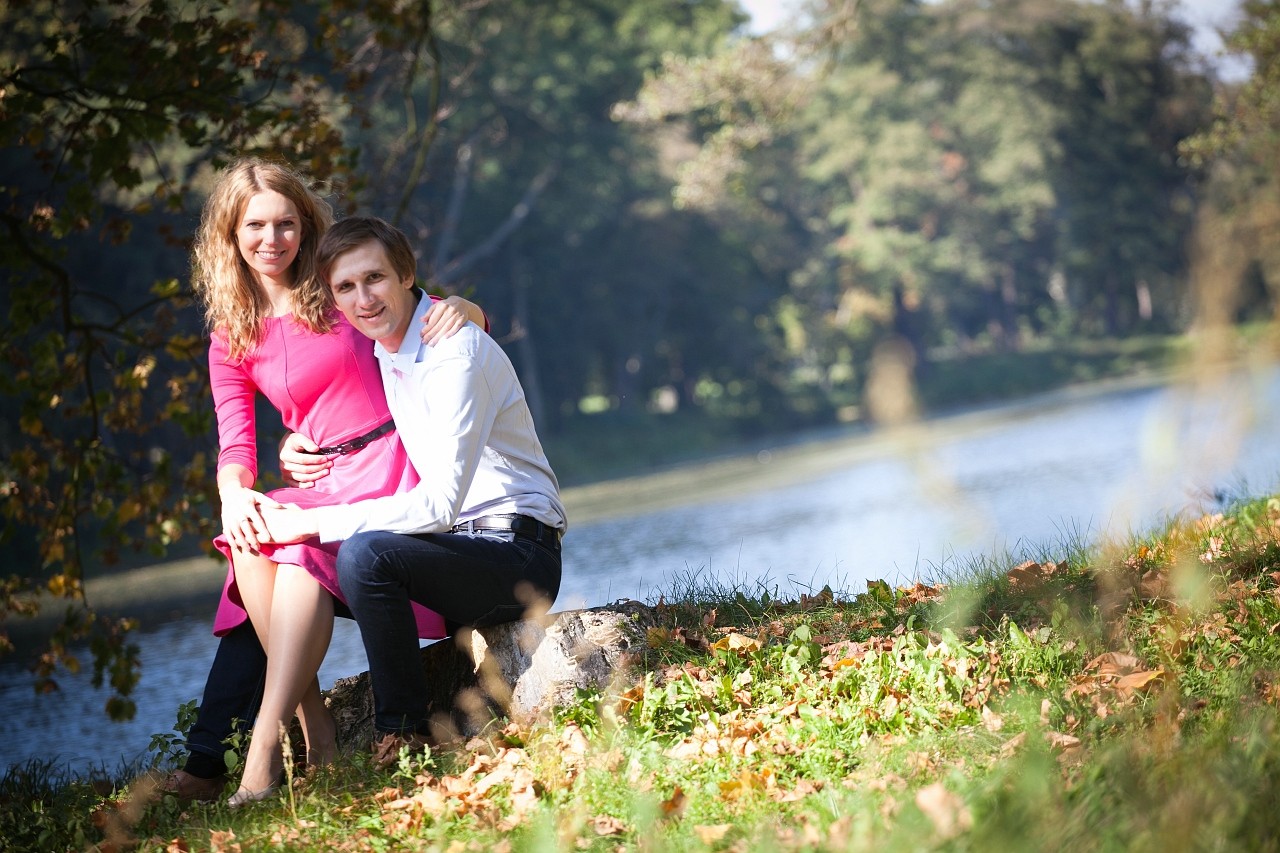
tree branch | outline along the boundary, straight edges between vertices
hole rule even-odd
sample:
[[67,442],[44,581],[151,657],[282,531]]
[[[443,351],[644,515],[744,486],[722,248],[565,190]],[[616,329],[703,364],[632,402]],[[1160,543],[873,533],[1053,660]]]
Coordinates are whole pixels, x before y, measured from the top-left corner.
[[455,239],[463,205],[469,186],[473,153],[472,145],[478,131],[458,148],[454,179],[441,233],[430,269],[434,270],[442,269],[445,265]]
[[554,178],[558,170],[558,163],[552,163],[543,169],[531,182],[521,199],[513,208],[507,219],[485,241],[451,262],[442,270],[434,274],[434,283],[443,285],[453,281],[479,260],[491,254],[519,227],[532,211],[533,204]]

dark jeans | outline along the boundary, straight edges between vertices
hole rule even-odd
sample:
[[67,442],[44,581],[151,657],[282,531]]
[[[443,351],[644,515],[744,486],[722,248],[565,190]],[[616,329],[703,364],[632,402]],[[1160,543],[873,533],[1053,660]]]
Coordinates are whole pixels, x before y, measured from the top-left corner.
[[353,536],[341,545],[337,562],[339,582],[360,629],[369,664],[374,697],[375,729],[385,732],[427,731],[427,680],[420,663],[419,642],[410,602],[415,601],[439,613],[451,625],[479,627],[520,619],[537,594],[553,600],[560,586],[561,558],[559,544],[543,545],[513,533],[407,535],[370,531]]
[[224,757],[227,738],[232,735],[236,719],[241,731],[247,731],[261,702],[267,659],[251,623],[246,621],[221,637],[206,683],[200,707],[187,738],[188,758],[184,769],[196,776],[211,778],[226,772]]

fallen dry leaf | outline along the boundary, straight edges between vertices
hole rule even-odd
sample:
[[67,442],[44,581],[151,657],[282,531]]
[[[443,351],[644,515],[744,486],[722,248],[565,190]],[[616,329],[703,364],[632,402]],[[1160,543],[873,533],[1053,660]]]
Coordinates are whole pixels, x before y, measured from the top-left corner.
[[821,781],[815,782],[805,779],[800,779],[791,791],[783,791],[779,789],[773,789],[770,796],[772,800],[779,803],[796,802],[810,795],[822,790],[823,785]]
[[643,682],[625,692],[619,697],[617,705],[617,712],[620,714],[626,714],[636,705],[642,701],[645,694],[645,688]]
[[1116,680],[1113,687],[1124,695],[1143,690],[1164,676],[1164,672],[1161,668],[1156,670],[1132,672],[1122,676]]
[[210,830],[210,850],[214,853],[242,853],[242,849],[240,843],[236,841],[236,837],[233,831]]
[[1141,661],[1132,655],[1116,652],[1107,652],[1096,657],[1085,666],[1086,671],[1096,670],[1099,676],[1112,676],[1124,674],[1135,669],[1141,665]]
[[627,830],[626,824],[618,818],[606,815],[599,815],[589,819],[588,824],[598,836],[609,836],[625,834]]
[[984,727],[991,732],[995,732],[1001,730],[1005,724],[1002,716],[990,710],[988,706],[984,704],[981,709],[981,716]]
[[962,799],[957,795],[947,790],[943,784],[939,782],[920,789],[915,796],[915,804],[929,819],[939,837],[944,840],[951,839],[972,827],[973,820],[970,812]]
[[1075,736],[1055,731],[1046,732],[1046,738],[1053,749],[1058,750],[1066,750],[1080,747],[1081,740]]
[[1024,731],[1011,738],[1003,744],[1000,749],[1000,753],[1001,757],[1008,758],[1017,752],[1022,746],[1026,739],[1026,732]]
[[732,824],[718,824],[714,825],[702,825],[694,827],[694,832],[703,844],[710,845],[720,841],[729,833],[732,828]]
[[1041,584],[1050,573],[1045,571],[1044,566],[1053,566],[1049,562],[1043,566],[1039,563],[1028,560],[1009,570],[1007,577],[1012,586],[1022,589],[1031,588]]
[[744,654],[757,651],[762,647],[759,640],[736,632],[731,633],[712,644],[712,649],[719,651],[733,651],[740,654]]
[[687,797],[680,786],[676,786],[673,791],[671,797],[661,803],[661,810],[664,818],[678,818],[683,812],[687,804]]

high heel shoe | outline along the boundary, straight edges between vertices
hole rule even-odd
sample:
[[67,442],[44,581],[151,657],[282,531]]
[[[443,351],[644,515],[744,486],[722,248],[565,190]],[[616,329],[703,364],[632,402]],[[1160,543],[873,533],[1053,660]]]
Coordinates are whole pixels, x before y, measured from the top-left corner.
[[250,803],[261,801],[271,796],[279,790],[279,784],[274,784],[258,791],[252,791],[243,787],[237,790],[227,801],[227,806],[232,809],[238,808]]

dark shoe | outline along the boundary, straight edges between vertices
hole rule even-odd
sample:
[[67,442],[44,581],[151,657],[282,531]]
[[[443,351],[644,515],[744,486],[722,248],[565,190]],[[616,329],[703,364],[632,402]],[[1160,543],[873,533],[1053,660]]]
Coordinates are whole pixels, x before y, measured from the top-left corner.
[[177,770],[168,774],[160,784],[159,789],[162,793],[173,795],[181,802],[209,802],[217,800],[222,794],[228,778],[224,775],[206,779],[193,775],[184,770]]
[[398,763],[400,755],[402,749],[407,749],[412,753],[429,751],[429,744],[426,736],[418,733],[410,732],[401,733],[389,732],[375,732],[375,738],[372,745],[373,763],[378,769],[389,769]]

